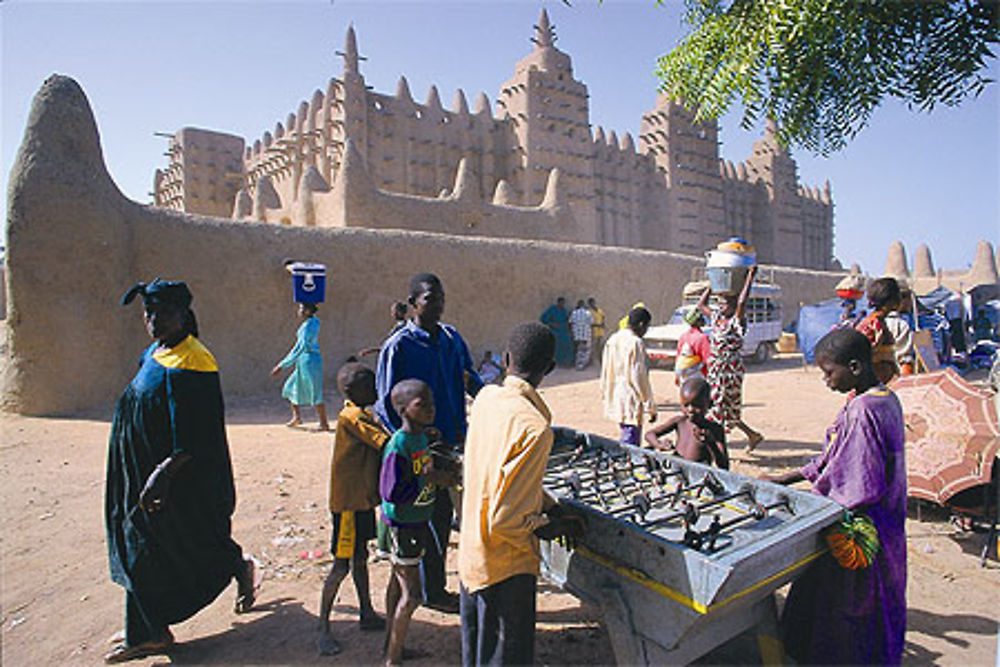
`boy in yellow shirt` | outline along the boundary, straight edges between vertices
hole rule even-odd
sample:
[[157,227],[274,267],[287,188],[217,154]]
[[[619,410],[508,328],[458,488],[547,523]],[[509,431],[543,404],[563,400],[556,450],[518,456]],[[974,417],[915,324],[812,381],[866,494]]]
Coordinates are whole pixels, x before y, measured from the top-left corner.
[[535,599],[540,561],[538,539],[579,536],[583,531],[583,518],[565,513],[543,492],[542,478],[554,440],[549,409],[535,389],[555,365],[555,335],[543,324],[529,322],[515,327],[503,356],[508,373],[501,386],[489,385],[479,393],[472,406],[463,462],[463,507],[459,546],[460,607],[462,630],[462,656],[464,665],[534,663]]

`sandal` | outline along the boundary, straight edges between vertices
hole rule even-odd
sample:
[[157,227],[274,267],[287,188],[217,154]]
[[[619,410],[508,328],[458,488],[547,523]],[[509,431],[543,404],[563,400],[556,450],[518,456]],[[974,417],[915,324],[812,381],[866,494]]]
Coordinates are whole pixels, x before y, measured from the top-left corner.
[[167,630],[165,636],[158,640],[151,640],[137,645],[131,646],[121,643],[103,657],[106,664],[115,664],[147,657],[153,655],[161,654],[167,651],[174,645],[175,641],[173,635]]
[[260,570],[258,561],[251,555],[244,559],[246,566],[244,577],[242,581],[238,579],[237,597],[234,606],[234,613],[241,614],[251,611],[256,600],[256,596],[259,591],[262,580],[262,573]]
[[753,452],[760,443],[764,440],[764,436],[760,432],[755,432],[748,437],[748,443],[746,449],[747,453]]

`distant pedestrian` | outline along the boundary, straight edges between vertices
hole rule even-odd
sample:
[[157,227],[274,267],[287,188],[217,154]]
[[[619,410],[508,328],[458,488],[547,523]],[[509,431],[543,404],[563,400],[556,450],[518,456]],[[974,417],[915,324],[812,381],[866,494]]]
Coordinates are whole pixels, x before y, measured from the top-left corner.
[[500,358],[494,355],[491,350],[485,350],[482,358],[478,366],[477,371],[484,384],[498,384],[502,381],[502,377],[504,372]]
[[318,429],[326,432],[330,429],[324,401],[323,388],[323,361],[320,351],[319,341],[320,321],[317,315],[318,304],[310,303],[298,303],[298,315],[302,322],[297,331],[295,344],[285,357],[275,365],[271,372],[272,377],[278,377],[284,369],[295,367],[283,386],[282,396],[290,402],[292,417],[285,425],[291,427],[299,426],[302,422],[300,406],[310,405],[315,407],[319,423]]
[[[855,325],[855,329],[865,335],[872,347],[872,365],[877,378],[883,383],[887,383],[900,372],[896,359],[895,337],[886,324],[886,318],[890,313],[899,309],[903,295],[898,283],[893,277],[884,277],[874,281],[868,286],[867,295],[872,312]],[[901,336],[905,335],[900,328],[895,332]],[[893,324],[899,324],[902,320],[895,320]]]
[[598,306],[594,297],[588,298],[588,306],[591,312],[593,320],[592,327],[592,356],[600,359],[603,352],[603,346],[606,334],[606,317],[604,311]]
[[[394,301],[390,307],[390,314],[393,319],[393,325],[386,336],[386,340],[402,327],[405,325],[408,313],[408,307],[406,302],[402,301]],[[380,345],[364,348],[358,352],[358,357],[364,357],[369,355],[378,353],[380,349]]]
[[674,366],[675,382],[679,387],[688,378],[699,375],[703,377],[707,376],[707,368],[711,354],[711,342],[709,336],[701,330],[705,323],[705,317],[697,307],[693,307],[685,311],[683,318],[690,328],[679,336],[677,344],[677,355]]
[[649,378],[647,356],[642,338],[649,327],[651,315],[644,307],[632,309],[628,316],[628,327],[613,334],[607,341],[602,359],[601,380],[601,392],[606,417],[620,425],[620,443],[637,446],[641,444],[643,419],[648,418],[649,422],[656,422],[657,408]]
[[561,367],[568,367],[574,364],[574,346],[569,327],[569,315],[566,309],[566,301],[564,297],[560,296],[553,305],[546,309],[540,317],[540,321],[552,331],[556,338],[556,347],[555,356],[557,365]]
[[591,348],[593,316],[582,299],[577,302],[576,308],[571,312],[569,319],[575,350],[575,370],[583,370],[589,365],[591,357]]
[[739,295],[723,294],[715,307],[710,310],[707,304],[710,292],[707,287],[696,307],[705,315],[711,317],[711,350],[707,378],[711,387],[712,403],[708,418],[724,427],[728,431],[735,427],[742,431],[748,438],[747,452],[752,452],[763,439],[763,435],[753,429],[742,420],[742,392],[745,370],[741,352],[746,330],[746,306],[751,286],[758,267],[752,266]]
[[629,311],[625,313],[618,323],[618,329],[621,330],[628,328],[629,315],[632,310],[639,308],[646,308],[644,301],[640,301],[635,303]]

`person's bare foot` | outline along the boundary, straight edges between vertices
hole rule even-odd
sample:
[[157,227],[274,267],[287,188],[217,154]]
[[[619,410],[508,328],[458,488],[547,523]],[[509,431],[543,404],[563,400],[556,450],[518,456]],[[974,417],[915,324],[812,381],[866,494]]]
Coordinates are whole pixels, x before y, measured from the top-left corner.
[[747,453],[753,452],[756,448],[764,439],[764,436],[760,433],[755,431],[748,435],[748,443],[746,449]]
[[301,425],[302,423],[301,419],[294,418],[285,423],[285,427],[293,428]]
[[341,652],[341,645],[328,633],[323,633],[317,641],[317,647],[320,655],[327,656],[335,655]]
[[318,424],[317,430],[322,431],[329,431],[331,430],[329,422],[322,422]]
[[386,655],[384,659],[384,664],[388,667],[402,664],[404,661],[411,660],[416,660],[428,657],[430,654],[424,650],[413,648],[403,647],[401,659],[399,662],[394,662]]

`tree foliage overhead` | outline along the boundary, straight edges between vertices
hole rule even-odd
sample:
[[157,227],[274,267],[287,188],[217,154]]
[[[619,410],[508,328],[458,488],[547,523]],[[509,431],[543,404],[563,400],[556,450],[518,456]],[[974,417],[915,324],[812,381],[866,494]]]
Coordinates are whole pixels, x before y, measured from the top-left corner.
[[913,108],[928,112],[937,104],[952,106],[980,93],[992,80],[986,77],[986,68],[1000,39],[998,0],[686,0],[686,19],[693,31],[673,50],[659,59],[657,73],[663,90],[693,108],[699,121],[720,117],[737,100],[744,109],[742,124],[747,129],[763,116],[777,121],[779,141],[825,155],[840,149],[866,126],[873,111],[887,98],[897,98]]

